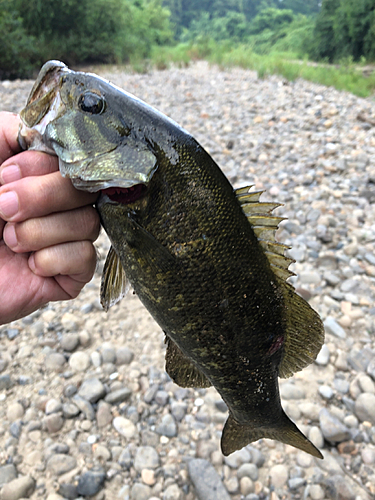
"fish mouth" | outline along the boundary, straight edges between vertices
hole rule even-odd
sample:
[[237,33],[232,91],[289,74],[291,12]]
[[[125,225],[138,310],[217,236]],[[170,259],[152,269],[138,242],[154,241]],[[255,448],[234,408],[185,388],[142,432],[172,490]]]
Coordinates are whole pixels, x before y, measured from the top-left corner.
[[141,184],[136,184],[128,188],[113,187],[105,189],[100,191],[103,196],[107,196],[112,202],[120,204],[125,205],[133,203],[142,197],[143,197],[147,190],[147,185],[139,183]]
[[20,113],[21,121],[18,138],[19,143],[23,150],[29,149],[46,151],[51,154],[55,154],[55,151],[44,143],[43,138],[47,125],[54,119],[63,112],[65,107],[61,100],[59,91],[62,83],[62,73],[70,71],[66,65],[59,61],[48,61],[42,68],[36,81],[30,93],[26,106]]

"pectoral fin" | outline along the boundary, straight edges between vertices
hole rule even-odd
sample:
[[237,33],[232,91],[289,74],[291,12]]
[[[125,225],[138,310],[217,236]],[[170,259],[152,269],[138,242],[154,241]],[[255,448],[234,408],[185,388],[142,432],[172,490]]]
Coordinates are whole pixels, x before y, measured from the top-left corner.
[[125,272],[118,256],[113,247],[111,246],[105,262],[101,283],[100,296],[100,302],[105,311],[106,311],[124,297],[127,293],[130,287],[130,285],[126,278]]
[[250,425],[241,425],[236,422],[232,415],[229,415],[228,419],[225,424],[221,440],[221,445],[222,453],[226,456],[254,441],[263,438],[273,439],[300,449],[318,458],[324,458],[320,452],[301,432],[296,426],[287,416],[284,411],[279,421],[272,427],[257,427]]
[[181,387],[207,388],[212,385],[210,381],[198,369],[182,352],[176,344],[166,335],[165,343],[167,343],[166,362],[166,371],[175,383]]

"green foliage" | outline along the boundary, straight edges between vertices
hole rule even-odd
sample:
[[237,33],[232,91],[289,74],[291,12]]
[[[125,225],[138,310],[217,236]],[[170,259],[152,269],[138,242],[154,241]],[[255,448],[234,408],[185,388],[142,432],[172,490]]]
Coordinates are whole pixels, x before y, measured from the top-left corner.
[[363,56],[374,60],[375,54],[375,0],[323,0],[321,11],[317,17],[314,35],[314,41],[311,45],[309,52],[310,56],[317,60],[325,59],[330,62],[337,61],[346,57],[352,57],[354,61],[358,61]]
[[278,30],[282,27],[289,24],[293,21],[294,17],[292,10],[284,10],[273,8],[267,8],[259,13],[252,21],[250,24],[250,34],[258,34],[263,32],[266,30],[274,31]]
[[0,0],[0,79],[22,77],[27,76],[33,68],[33,63],[39,62],[36,50],[34,49],[35,41],[34,37],[28,35],[22,24],[22,20],[14,8],[12,0]]
[[0,39],[1,43],[0,66],[4,74],[9,74],[13,77],[29,75],[32,68],[37,68],[44,61],[50,59],[60,59],[71,65],[86,63],[120,63],[149,57],[153,46],[171,42],[173,35],[169,20],[170,12],[162,6],[161,0],[33,0],[0,0]]

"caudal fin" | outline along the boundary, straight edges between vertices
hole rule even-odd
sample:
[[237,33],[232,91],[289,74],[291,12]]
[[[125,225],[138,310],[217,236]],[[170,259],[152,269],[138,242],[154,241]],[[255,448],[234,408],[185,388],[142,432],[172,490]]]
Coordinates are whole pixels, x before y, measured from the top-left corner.
[[221,445],[222,453],[226,456],[254,441],[263,438],[273,439],[300,449],[318,458],[324,458],[320,452],[302,433],[296,426],[287,416],[284,412],[279,422],[272,427],[254,427],[250,425],[242,425],[237,423],[233,417],[229,415],[224,427],[221,440]]

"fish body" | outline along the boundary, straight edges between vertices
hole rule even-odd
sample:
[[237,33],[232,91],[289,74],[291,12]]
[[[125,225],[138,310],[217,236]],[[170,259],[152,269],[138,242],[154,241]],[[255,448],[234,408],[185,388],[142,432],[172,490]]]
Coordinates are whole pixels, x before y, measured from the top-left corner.
[[63,63],[49,62],[43,67],[21,116],[24,123],[20,131],[20,142],[25,148],[40,149],[59,155],[61,174],[71,178],[76,188],[101,192],[97,205],[101,220],[112,244],[104,269],[101,293],[103,306],[107,309],[126,293],[129,283],[167,336],[166,370],[176,383],[185,387],[215,387],[228,406],[229,416],[223,431],[221,446],[225,456],[262,437],[277,439],[321,458],[321,454],[285,414],[280,403],[278,376],[289,376],[312,362],[320,350],[324,337],[322,324],[317,314],[286,281],[290,260],[283,256],[285,247],[275,241],[274,234],[280,219],[270,214],[277,205],[259,202],[260,193],[251,193],[247,187],[235,191],[216,163],[192,136],[171,120],[138,99],[94,75],[70,71]]

